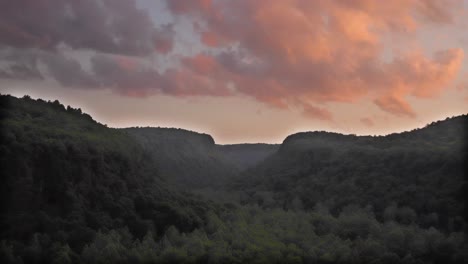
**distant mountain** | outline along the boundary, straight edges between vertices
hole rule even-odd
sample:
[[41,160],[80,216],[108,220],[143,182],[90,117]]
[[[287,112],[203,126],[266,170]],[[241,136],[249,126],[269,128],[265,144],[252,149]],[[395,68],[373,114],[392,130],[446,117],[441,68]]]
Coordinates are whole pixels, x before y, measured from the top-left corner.
[[129,135],[135,138],[148,153],[162,177],[181,188],[186,189],[213,187],[219,187],[228,181],[233,179],[242,171],[256,164],[275,152],[279,145],[257,144],[216,145],[212,137],[209,135],[181,129],[167,128],[155,128],[147,127],[145,128],[128,128],[123,130]]
[[414,221],[424,226],[436,226],[450,230],[462,230],[466,224],[466,204],[463,198],[468,191],[466,177],[468,152],[467,148],[468,114],[433,123],[421,129],[385,136],[360,136],[323,132],[307,132],[290,135],[285,139],[278,152],[245,173],[242,179],[237,181],[234,188],[247,194],[244,202],[254,202],[266,207],[273,207],[311,209],[319,204],[326,205],[333,213],[338,213],[348,205],[371,206],[379,219],[390,217],[388,212],[394,208],[405,208],[410,219],[394,218],[400,221]]

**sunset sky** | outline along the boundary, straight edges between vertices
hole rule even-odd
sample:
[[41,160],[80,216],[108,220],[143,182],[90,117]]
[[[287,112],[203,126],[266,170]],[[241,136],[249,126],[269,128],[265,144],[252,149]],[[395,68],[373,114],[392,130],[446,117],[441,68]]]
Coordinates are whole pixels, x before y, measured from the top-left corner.
[[144,126],[178,127],[211,134],[217,143],[264,142],[279,143],[289,134],[301,131],[324,130],[350,134],[384,134],[417,128],[433,121],[468,112],[468,1],[445,0],[193,0],[16,0],[0,2],[0,93],[17,96],[30,95],[34,98],[60,100],[63,104],[81,108],[100,122],[113,127]]

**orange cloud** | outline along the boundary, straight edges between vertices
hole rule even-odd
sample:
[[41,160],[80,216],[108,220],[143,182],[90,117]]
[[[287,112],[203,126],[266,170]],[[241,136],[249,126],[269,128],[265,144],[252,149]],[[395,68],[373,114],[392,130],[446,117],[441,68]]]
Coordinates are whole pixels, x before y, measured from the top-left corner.
[[183,59],[186,66],[187,66],[194,71],[200,74],[209,74],[209,73],[214,71],[217,66],[218,66],[217,63],[213,57],[205,54],[199,54],[193,57]]
[[202,43],[203,43],[208,46],[213,47],[215,47],[221,44],[219,43],[221,42],[218,36],[215,34],[211,32],[203,32],[202,34],[201,32],[201,37]]
[[[174,24],[155,26],[150,14],[138,8],[135,1],[119,0],[97,2],[93,1],[48,1],[10,1],[0,12],[0,43],[10,49],[0,53],[8,62],[8,67],[0,64],[0,76],[41,76],[39,66],[45,64],[51,76],[64,86],[73,86],[110,89],[124,96],[143,97],[158,94],[178,96],[222,96],[245,95],[273,107],[284,109],[300,109],[305,116],[326,120],[332,120],[332,114],[326,107],[328,102],[354,103],[363,100],[370,100],[381,110],[398,116],[415,117],[417,112],[409,103],[408,98],[424,99],[440,96],[457,78],[464,59],[464,51],[458,48],[442,46],[433,54],[426,54],[417,42],[420,30],[425,30],[423,35],[460,20],[464,14],[461,0],[396,0],[388,1],[366,0],[285,0],[278,1],[254,0],[167,0],[166,5],[173,17]],[[174,49],[174,42],[180,40],[196,46],[200,53],[193,55],[176,54],[181,48]],[[69,49],[76,51],[90,51],[90,69],[81,65],[81,59],[65,56]],[[173,25],[181,22],[193,25],[193,32],[200,41],[192,39],[192,33],[181,38],[176,35],[187,31],[186,26]],[[24,56],[13,56],[16,50],[21,50]],[[392,40],[407,39],[394,46]],[[65,25],[78,25],[72,31]],[[21,11],[28,19],[17,16]],[[69,10],[74,16],[64,16]],[[397,46],[403,50],[397,52],[393,50]],[[58,46],[67,46],[62,51]]]
[[407,90],[413,95],[417,97],[432,97],[438,95],[457,75],[461,67],[464,55],[463,49],[450,49],[435,53],[433,61],[418,53],[410,55],[406,58],[400,58],[394,61],[390,67],[389,72],[393,73],[393,78],[397,85],[406,86],[402,88]]
[[378,106],[383,110],[392,114],[399,116],[406,116],[414,118],[416,116],[414,111],[410,105],[400,97],[389,95],[375,99],[374,101],[376,104]]
[[[390,63],[381,65],[378,72],[367,72],[363,75],[368,79],[368,83],[371,87],[376,88],[374,93],[377,98],[373,101],[381,110],[397,115],[402,116],[415,117],[415,112],[406,100],[407,97],[411,95],[417,98],[432,98],[441,94],[445,89],[449,88],[450,83],[454,80],[460,70],[464,55],[463,50],[459,49],[448,49],[450,50],[440,51],[435,54],[433,59],[430,59],[418,52],[402,57],[397,57]],[[375,66],[374,70],[379,67]]]
[[220,96],[227,96],[231,95],[231,91],[228,88],[226,83],[219,82],[215,79],[213,79],[208,76],[197,74],[196,72],[186,69],[180,69],[176,70],[169,70],[161,77],[165,80],[162,84],[158,82],[157,84],[161,92],[176,96],[197,96],[201,95]]
[[331,1],[306,1],[296,0],[274,1],[255,1],[239,0],[214,2],[208,1],[168,1],[170,9],[176,14],[191,16],[204,44],[209,48],[215,47],[224,51],[213,58],[217,60],[216,74],[206,68],[200,58],[193,58],[199,65],[191,67],[196,74],[209,75],[218,82],[227,81],[233,82],[239,92],[275,107],[286,108],[298,101],[306,116],[330,120],[331,114],[324,109],[312,107],[311,104],[326,102],[353,102],[368,95],[381,110],[400,116],[415,117],[415,112],[406,100],[407,95],[419,98],[433,97],[443,92],[457,75],[463,60],[463,51],[459,49],[450,49],[437,52],[432,59],[412,50],[407,56],[396,57],[390,62],[382,60],[384,44],[383,35],[406,34],[416,31],[426,23],[437,24],[451,23],[460,1],[415,0],[375,1],[371,0]]
[[327,110],[323,108],[316,107],[311,105],[304,105],[303,115],[309,118],[324,120],[332,120],[332,114]]

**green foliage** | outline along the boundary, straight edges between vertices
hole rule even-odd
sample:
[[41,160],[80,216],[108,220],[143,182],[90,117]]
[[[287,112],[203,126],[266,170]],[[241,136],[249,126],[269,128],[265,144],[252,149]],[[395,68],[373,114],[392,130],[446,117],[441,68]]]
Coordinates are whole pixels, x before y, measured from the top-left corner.
[[[161,181],[153,164],[147,162],[148,156],[142,147],[131,137],[122,131],[108,128],[96,122],[90,117],[79,110],[69,107],[65,108],[58,101],[48,102],[26,98],[21,99],[1,95],[0,100],[0,123],[1,127],[0,152],[0,185],[1,207],[0,230],[1,238],[13,243],[4,246],[2,256],[13,261],[12,256],[20,256],[26,262],[73,262],[86,244],[90,243],[101,230],[106,231],[114,229],[128,228],[134,238],[141,239],[149,232],[162,232],[173,224],[184,231],[190,231],[201,225],[206,211],[214,210],[212,205],[199,200],[192,195],[178,193]],[[118,248],[108,247],[109,255],[119,252]]]
[[[468,262],[465,209],[462,193],[466,188],[463,167],[467,152],[461,132],[467,125],[467,115],[432,124],[423,129],[384,137],[359,137],[319,132],[289,136],[277,152],[233,182],[229,190],[222,189],[223,184],[211,182],[218,176],[224,181],[237,177],[240,170],[254,164],[238,155],[243,153],[257,162],[276,150],[274,146],[255,146],[259,154],[238,146],[216,146],[210,136],[202,135],[194,136],[186,131],[132,128],[128,130],[112,129],[98,123],[79,109],[65,107],[58,102],[0,96],[0,199],[0,263],[459,263]],[[168,177],[183,173],[175,182],[192,177],[196,184],[189,183],[186,189],[197,188],[197,193],[212,197],[216,203],[171,186]]]
[[[270,211],[248,206],[231,211],[226,211],[219,216],[209,214],[207,226],[188,233],[181,233],[174,227],[170,227],[156,243],[149,234],[142,242],[122,243],[117,231],[98,235],[93,242],[82,252],[82,258],[88,261],[99,259],[110,260],[109,263],[123,263],[132,260],[138,263],[149,261],[168,263],[180,262],[187,263],[311,263],[405,263],[409,258],[427,263],[437,260],[444,260],[444,263],[456,262],[466,260],[466,238],[464,233],[456,232],[446,235],[432,228],[427,229],[395,223],[381,223],[364,208],[355,207],[337,217],[321,212],[295,212],[276,209]],[[328,233],[317,232],[315,224],[326,217],[332,224]]]
[[395,221],[406,225],[417,224],[426,228],[433,226],[448,232],[466,230],[466,204],[463,195],[467,186],[465,174],[468,151],[465,135],[468,128],[468,116],[466,115],[431,124],[425,128],[403,133],[377,137],[365,136],[360,137],[323,132],[312,132],[295,134],[286,139],[277,153],[271,156],[258,166],[248,171],[232,185],[231,192],[236,190],[244,193],[243,203],[257,203],[264,208],[279,207],[286,209],[302,208],[309,211],[318,203],[326,204],[335,217],[346,207],[353,204],[363,207],[370,205],[377,218],[381,221]]

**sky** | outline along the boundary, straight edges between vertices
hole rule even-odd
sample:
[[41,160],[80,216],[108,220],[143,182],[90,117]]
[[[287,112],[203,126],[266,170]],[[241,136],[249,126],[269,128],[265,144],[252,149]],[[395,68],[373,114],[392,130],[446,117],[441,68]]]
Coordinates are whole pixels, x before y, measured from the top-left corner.
[[112,127],[146,126],[175,127],[211,134],[218,144],[258,142],[281,143],[287,135],[297,132],[322,130],[361,135],[381,135],[414,129],[447,117],[468,113],[468,0],[190,0],[16,0],[0,2],[0,93],[59,101],[63,104],[81,108],[100,122]]

